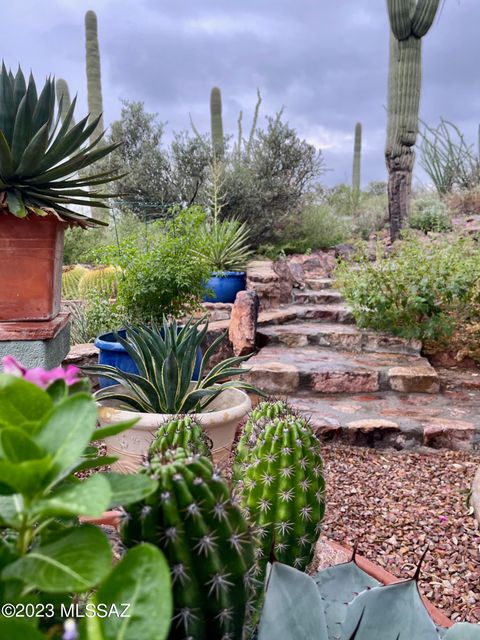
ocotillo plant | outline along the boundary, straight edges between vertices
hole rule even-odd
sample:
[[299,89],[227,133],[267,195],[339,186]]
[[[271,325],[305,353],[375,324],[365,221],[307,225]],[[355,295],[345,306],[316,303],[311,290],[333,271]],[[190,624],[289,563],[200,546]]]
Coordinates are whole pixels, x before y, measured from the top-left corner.
[[[97,17],[94,11],[90,10],[85,14],[86,55],[86,68],[87,80],[88,104],[91,120],[102,115],[103,109],[101,81],[101,71],[98,35]],[[91,136],[91,142],[100,135],[104,128],[102,116]]]
[[216,158],[220,159],[223,158],[224,152],[224,140],[222,114],[222,103],[221,92],[218,87],[214,87],[211,91],[210,103],[211,123],[211,132],[213,148]]
[[413,167],[415,158],[413,148],[417,140],[421,82],[422,60],[422,39],[430,29],[440,4],[440,0],[387,0],[387,5],[391,31],[389,76],[388,87],[388,115],[387,142],[385,154],[389,177],[388,191],[389,200],[390,231],[392,240],[398,237],[404,222],[408,218]]
[[[69,109],[71,105],[71,100],[68,85],[66,81],[62,78],[58,78],[56,82],[56,89],[57,101],[60,109],[61,106],[61,118],[62,122],[64,121]],[[70,123],[70,128],[74,126],[75,122],[73,118]]]
[[361,177],[361,162],[362,140],[362,125],[359,121],[355,127],[354,157],[353,162],[352,185],[352,193],[354,209],[357,209],[360,199]]

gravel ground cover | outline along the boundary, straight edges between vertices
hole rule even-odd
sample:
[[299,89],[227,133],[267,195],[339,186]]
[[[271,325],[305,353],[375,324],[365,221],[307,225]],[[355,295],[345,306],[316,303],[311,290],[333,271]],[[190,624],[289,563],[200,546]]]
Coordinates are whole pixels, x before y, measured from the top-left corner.
[[445,451],[421,452],[365,449],[338,445],[324,446],[324,457],[327,488],[327,510],[322,535],[350,547],[358,541],[358,552],[381,566],[399,578],[411,577],[424,551],[428,549],[422,568],[421,590],[435,605],[454,621],[480,622],[480,530],[467,505],[467,495],[480,460],[480,453]]

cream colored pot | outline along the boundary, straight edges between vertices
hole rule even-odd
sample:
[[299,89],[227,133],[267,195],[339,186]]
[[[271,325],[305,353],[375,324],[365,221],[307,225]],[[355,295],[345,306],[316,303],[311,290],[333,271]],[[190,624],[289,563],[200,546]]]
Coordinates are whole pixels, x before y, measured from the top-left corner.
[[[100,401],[99,418],[101,426],[138,418],[136,425],[126,431],[106,439],[107,455],[118,456],[119,460],[112,466],[113,470],[126,473],[135,472],[139,467],[160,425],[176,416],[165,414],[142,413],[116,408],[114,401]],[[213,442],[213,458],[216,463],[221,463],[228,458],[232,445],[237,427],[240,422],[252,408],[251,400],[245,392],[237,389],[226,389],[208,407],[208,412],[197,414],[190,414],[202,424],[208,436]]]

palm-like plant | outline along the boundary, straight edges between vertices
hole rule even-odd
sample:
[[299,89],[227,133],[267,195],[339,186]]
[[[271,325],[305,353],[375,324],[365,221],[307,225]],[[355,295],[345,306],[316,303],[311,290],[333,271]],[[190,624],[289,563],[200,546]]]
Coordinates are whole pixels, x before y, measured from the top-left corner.
[[198,381],[192,381],[196,363],[197,353],[208,331],[208,323],[205,317],[195,321],[191,317],[184,326],[179,327],[175,321],[170,322],[165,318],[162,327],[153,326],[127,327],[126,339],[115,333],[115,338],[121,343],[134,362],[138,370],[138,374],[124,372],[114,367],[105,365],[84,366],[83,371],[88,374],[103,376],[117,382],[121,387],[107,387],[95,393],[98,400],[116,400],[121,406],[144,413],[176,414],[197,413],[205,411],[210,403],[223,391],[231,388],[248,390],[261,395],[260,391],[248,383],[238,380],[228,380],[234,376],[247,373],[245,369],[239,367],[240,363],[249,357],[231,357],[217,364],[207,373],[206,369],[208,361],[225,337],[224,333],[220,335],[203,354]]
[[55,114],[55,80],[49,78],[38,96],[35,82],[31,74],[27,84],[20,67],[15,76],[2,64],[0,75],[0,208],[7,209],[15,216],[23,218],[30,214],[44,216],[54,211],[61,220],[86,226],[99,222],[68,208],[71,204],[107,208],[103,200],[110,195],[89,190],[117,178],[110,171],[86,176],[83,170],[110,153],[117,145],[97,146],[102,137],[103,133],[87,146],[83,146],[99,122],[99,118],[91,119],[87,116],[72,126],[76,99],[75,97],[61,124],[62,103]]
[[249,243],[249,233],[246,224],[236,219],[224,219],[226,220],[209,222],[204,225],[196,253],[208,261],[214,272],[231,271],[242,271],[252,254]]

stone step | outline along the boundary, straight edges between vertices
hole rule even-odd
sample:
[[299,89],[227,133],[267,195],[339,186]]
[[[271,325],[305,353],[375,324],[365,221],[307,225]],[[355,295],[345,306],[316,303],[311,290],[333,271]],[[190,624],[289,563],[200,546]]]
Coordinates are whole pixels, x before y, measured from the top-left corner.
[[296,305],[292,304],[270,309],[259,314],[258,322],[259,326],[284,324],[288,322],[305,321],[313,321],[330,323],[353,324],[355,320],[346,304],[304,305]]
[[338,395],[315,397],[304,392],[288,398],[289,403],[302,414],[309,418],[319,437],[324,441],[338,440],[356,445],[374,447],[392,447],[399,449],[424,446],[436,449],[443,448],[458,450],[474,450],[480,448],[480,391],[465,393],[460,405],[447,392],[435,395],[422,393],[410,394],[400,394],[389,391],[368,394]]
[[425,358],[400,354],[343,352],[319,347],[306,347],[294,349],[281,346],[266,346],[241,366],[249,370],[243,378],[270,394],[293,394],[301,390],[309,390],[313,393],[326,394],[375,392],[381,390],[391,390],[399,392],[413,392],[438,393],[440,387],[437,373]]
[[330,278],[324,278],[306,277],[305,280],[305,287],[308,289],[317,290],[328,289],[333,288],[334,280]]
[[353,325],[321,323],[294,323],[274,326],[268,326],[260,327],[258,331],[259,345],[282,345],[292,348],[302,347],[310,345],[316,345],[333,349],[355,352],[373,352],[396,353],[410,355],[419,355],[422,345],[418,340],[407,340],[391,335],[373,331],[362,330]]
[[338,291],[332,289],[320,290],[310,290],[307,289],[303,290],[293,290],[293,299],[295,303],[300,304],[339,304],[343,302],[342,294]]

